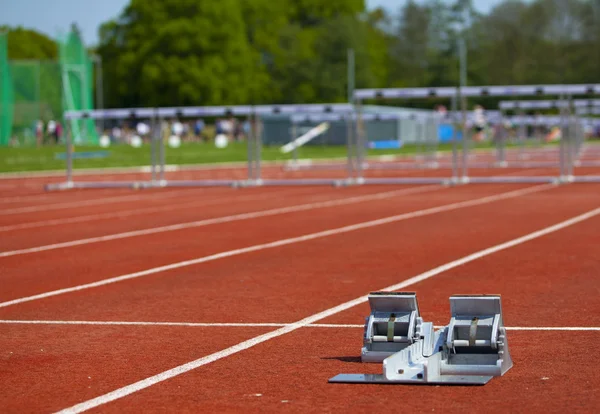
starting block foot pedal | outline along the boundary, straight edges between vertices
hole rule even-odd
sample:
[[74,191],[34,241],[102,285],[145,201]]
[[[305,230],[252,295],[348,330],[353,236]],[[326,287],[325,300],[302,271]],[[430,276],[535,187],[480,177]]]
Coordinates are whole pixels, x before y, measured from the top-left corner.
[[[500,295],[455,295],[450,297],[451,319],[449,325],[435,332],[432,324],[421,322],[412,341],[403,342],[402,348],[383,359],[383,374],[340,374],[328,381],[334,383],[391,384],[484,385],[494,377],[504,375],[513,365],[508,346],[502,314]],[[402,300],[388,298],[386,303],[375,300],[371,303],[372,313],[366,324],[363,352],[373,361],[382,356],[383,352],[390,351],[389,347],[383,351],[367,347],[369,338],[375,344],[372,340],[377,337],[379,317],[385,317],[387,311],[392,313],[392,308],[397,309]],[[405,300],[405,304],[415,304],[413,312],[417,312],[415,293],[407,293],[403,296],[414,300]],[[388,345],[396,342],[387,341]],[[394,315],[400,311],[393,311]]]
[[423,325],[423,321],[420,316],[415,292],[373,292],[368,297],[371,313],[366,319],[363,338],[363,346],[361,352],[361,362],[381,362],[386,358],[414,343],[420,336]]

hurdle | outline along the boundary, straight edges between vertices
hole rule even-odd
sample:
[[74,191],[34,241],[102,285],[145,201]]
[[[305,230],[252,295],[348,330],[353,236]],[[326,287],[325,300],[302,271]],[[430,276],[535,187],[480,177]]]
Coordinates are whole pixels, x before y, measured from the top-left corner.
[[[357,126],[358,114],[352,113],[350,114],[328,114],[294,115],[291,120],[293,125],[292,130],[296,130],[293,126],[304,123],[335,122],[346,122],[346,137],[347,155],[345,163],[298,163],[289,168],[296,170],[336,170],[346,169],[348,177],[344,184],[448,184],[452,181],[450,177],[441,179],[435,178],[405,178],[397,177],[377,179],[365,179],[361,174],[362,170],[424,169],[431,168],[431,163],[436,161],[427,158],[427,153],[423,164],[388,161],[380,163],[366,158],[364,152],[367,146],[365,141],[360,139],[361,134],[357,133]],[[432,136],[437,140],[437,123],[436,114],[432,113],[384,113],[376,114],[370,113],[362,115],[361,120],[365,123],[373,123],[393,120],[413,121],[422,127],[418,129],[421,137]]]
[[[460,87],[422,88],[395,88],[373,89],[359,89],[354,92],[355,105],[360,109],[365,100],[392,99],[403,99],[452,98],[457,100],[467,97],[550,96],[570,97],[576,95],[600,95],[600,84],[583,84],[581,85],[532,85],[510,86],[482,86]],[[567,164],[566,149],[562,143],[560,148],[561,157],[558,167],[558,172],[556,176],[512,176],[470,177],[469,172],[469,146],[467,140],[466,122],[463,121],[463,141],[461,163],[462,170],[459,182],[464,183],[484,183],[507,182],[534,183],[543,182],[555,183],[572,181],[568,173],[569,168]]]
[[[319,180],[279,182],[282,180],[273,180],[263,183],[261,176],[262,159],[261,155],[262,145],[262,136],[256,125],[263,114],[323,113],[345,113],[353,111],[350,104],[307,104],[301,105],[283,104],[281,105],[257,105],[145,108],[72,111],[65,112],[65,120],[88,119],[105,120],[149,119],[154,127],[151,138],[150,175],[148,179],[120,181],[77,181],[74,175],[73,160],[74,145],[71,131],[66,131],[66,178],[64,182],[45,185],[47,191],[58,190],[92,188],[145,188],[168,187],[247,187],[260,185],[295,184],[337,184],[336,180],[323,179]],[[160,126],[166,118],[184,119],[189,118],[212,118],[221,116],[232,116],[245,117],[251,126],[247,140],[247,178],[188,180],[168,180],[165,175],[166,164],[165,143]]]
[[[600,161],[587,160],[581,159],[584,152],[597,154],[599,148],[596,148],[592,151],[584,147],[585,143],[584,131],[586,127],[594,129],[600,123],[600,119],[583,117],[585,115],[595,115],[600,114],[600,99],[576,99],[572,100],[549,100],[501,101],[498,106],[502,111],[518,109],[519,108],[526,110],[558,110],[562,112],[569,111],[569,117],[575,116],[575,119],[570,118],[567,127],[568,134],[565,134],[569,144],[569,155],[574,166],[583,167],[587,166],[592,167],[600,166]],[[539,116],[542,125],[547,125],[551,122],[555,125],[562,125],[552,117]],[[573,166],[568,167],[572,170]]]

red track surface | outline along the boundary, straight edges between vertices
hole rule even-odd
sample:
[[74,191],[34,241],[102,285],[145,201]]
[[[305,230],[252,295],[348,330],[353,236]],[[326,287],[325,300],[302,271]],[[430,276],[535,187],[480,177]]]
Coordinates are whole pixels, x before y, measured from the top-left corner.
[[[291,323],[486,248],[526,235],[599,207],[600,193],[595,185],[546,186],[539,191],[342,233],[157,272],[133,279],[7,306],[0,305],[0,321],[93,321],[243,323]],[[228,251],[525,188],[531,185],[482,185],[451,188],[433,187],[381,198],[373,195],[406,187],[210,189],[172,189],[145,191],[109,190],[44,193],[37,189],[47,178],[0,180],[0,251],[5,252],[162,226],[359,196],[372,196],[354,202],[162,232],[0,257],[0,303]],[[102,412],[193,412],[222,410],[236,412],[372,412],[376,411],[517,412],[592,412],[600,403],[600,384],[593,361],[600,331],[509,331],[508,338],[515,367],[483,387],[448,387],[374,386],[327,384],[329,378],[341,372],[379,372],[382,366],[360,364],[361,328],[304,327],[95,408]],[[273,327],[240,326],[236,327],[208,326],[22,324],[0,322],[0,412],[51,412],[66,408],[277,329]],[[448,296],[455,293],[502,293],[505,321],[509,327],[600,327],[598,256],[600,214],[578,224],[473,261],[411,286],[417,293],[424,318],[445,325],[449,318]],[[369,311],[365,303],[318,321],[331,324],[361,324]],[[2,228],[35,222],[37,227],[10,230]],[[206,172],[184,172],[195,178],[211,175]],[[53,224],[47,220],[73,220],[77,223]]]

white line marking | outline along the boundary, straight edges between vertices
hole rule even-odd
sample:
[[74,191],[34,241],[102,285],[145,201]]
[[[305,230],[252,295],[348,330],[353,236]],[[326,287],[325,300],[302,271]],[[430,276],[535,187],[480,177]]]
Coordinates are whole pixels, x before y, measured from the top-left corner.
[[600,331],[600,327],[507,327],[508,330],[517,331]]
[[422,186],[372,194],[331,200],[270,209],[213,218],[146,229],[125,232],[58,243],[47,245],[9,251],[4,252],[0,252],[0,258],[39,252],[96,243],[167,232],[193,228],[223,223],[297,212],[329,207],[345,205],[363,202],[390,198],[402,195],[431,191],[443,188],[438,186]]
[[0,320],[0,324],[14,324],[37,325],[84,325],[107,326],[162,326],[185,327],[277,327],[286,326],[286,323],[224,323],[180,322],[154,322],[132,321],[63,321],[41,320]]
[[[0,203],[5,204],[9,204],[21,202],[48,201],[54,201],[58,198],[62,196],[62,194],[56,193],[48,193],[44,194],[30,194],[15,196],[0,197]],[[99,190],[99,192],[94,194],[101,194],[99,195],[110,193],[106,190]],[[76,201],[75,199],[71,201]]]
[[[240,327],[244,328],[261,327],[283,327],[293,325],[293,323],[241,323],[219,322],[159,322],[137,321],[73,321],[51,320],[0,320],[0,325],[61,325],[105,326],[140,326],[173,327]],[[506,327],[507,330],[518,331],[600,331],[600,327],[582,327],[558,326],[556,327]],[[321,324],[315,323],[304,326],[310,328],[342,328],[351,329],[358,328],[363,329],[365,324]],[[444,326],[435,326],[435,329],[439,329]]]
[[64,209],[96,205],[135,201],[143,201],[155,199],[161,199],[177,197],[185,194],[185,190],[180,191],[158,192],[139,195],[132,195],[108,197],[97,198],[89,200],[84,200],[65,202],[15,208],[11,209],[0,210],[0,215],[8,215],[42,211],[46,211]]
[[473,206],[480,205],[544,190],[550,187],[549,185],[541,185],[472,200],[449,204],[422,210],[415,211],[384,218],[341,227],[291,238],[283,239],[276,241],[218,253],[211,255],[152,268],[141,271],[101,280],[94,282],[56,290],[4,302],[0,302],[0,308],[59,295],[94,288],[180,268],[244,254],[293,244],[341,234],[400,221]]
[[[326,318],[368,301],[368,294],[355,299],[318,313],[314,314],[299,321],[285,326],[268,333],[260,335],[209,355],[184,364],[89,400],[60,411],[60,413],[80,413],[116,400],[152,386],[156,384],[250,348],[274,338],[276,338]],[[588,212],[556,224],[512,240],[474,253],[440,266],[391,286],[380,290],[382,291],[397,291],[428,279],[452,269],[492,254],[524,243],[584,221],[600,214],[600,207]]]
[[[229,195],[208,200],[198,199],[185,203],[179,203],[162,206],[144,208],[140,208],[129,210],[121,210],[116,212],[88,215],[66,218],[55,219],[24,223],[5,226],[0,226],[0,232],[19,230],[64,224],[68,224],[85,222],[113,218],[121,218],[136,215],[164,211],[174,211],[183,208],[187,208],[195,206],[205,206],[234,201],[247,201],[260,200],[273,197],[272,193],[262,193],[260,194],[253,194],[237,196]],[[202,197],[202,195],[196,194],[191,194],[185,197]],[[303,192],[296,195],[303,196]],[[297,194],[291,193],[292,197]],[[282,196],[279,192],[277,196]],[[282,194],[288,194],[287,192]]]

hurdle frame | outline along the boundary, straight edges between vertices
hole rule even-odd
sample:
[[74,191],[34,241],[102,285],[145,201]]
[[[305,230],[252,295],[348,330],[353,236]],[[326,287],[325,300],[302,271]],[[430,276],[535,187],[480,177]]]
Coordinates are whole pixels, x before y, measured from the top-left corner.
[[[538,109],[549,110],[569,111],[569,118],[575,116],[576,120],[574,133],[570,132],[567,137],[568,138],[570,163],[574,164],[567,168],[572,172],[574,166],[583,167],[589,166],[594,167],[600,165],[600,162],[581,161],[576,159],[576,154],[582,149],[584,142],[583,133],[580,129],[583,125],[595,127],[600,126],[600,119],[596,118],[583,117],[583,115],[592,114],[596,114],[600,115],[600,99],[575,99],[573,100],[519,100],[499,101],[499,107],[501,111],[511,110],[520,108],[526,110],[534,110]],[[551,124],[562,124],[555,117],[549,116],[540,116],[534,118],[541,120],[543,125],[547,126]],[[525,123],[532,125],[530,121],[532,118],[528,116]]]
[[[91,119],[150,119],[153,126],[158,123],[159,127],[152,130],[150,180],[79,182],[74,179],[73,159],[74,147],[71,131],[67,130],[65,141],[66,149],[66,182],[48,184],[44,187],[47,191],[92,188],[146,188],[169,187],[249,187],[263,185],[336,185],[338,180],[327,179],[297,180],[262,180],[261,175],[261,164],[262,136],[257,130],[258,121],[263,114],[324,113],[344,113],[351,112],[353,108],[350,104],[284,104],[280,105],[257,105],[178,107],[119,109],[67,111],[64,120]],[[220,180],[166,180],[165,175],[165,143],[162,134],[162,121],[166,118],[207,118],[225,115],[246,116],[250,123],[250,132],[247,138],[247,178],[243,180],[236,179]]]
[[[354,93],[354,103],[359,109],[365,99],[402,99],[449,98],[456,96],[458,100],[465,97],[514,96],[557,96],[590,95],[600,95],[600,84],[581,84],[579,85],[525,85],[503,86],[484,86],[425,88],[394,88],[372,89],[357,89]],[[463,132],[462,174],[458,181],[463,184],[470,183],[500,183],[504,182],[533,183],[545,182],[557,183],[577,181],[574,177],[570,177],[566,174],[567,168],[562,159],[560,163],[558,177],[550,176],[515,176],[511,177],[501,176],[479,177],[468,177],[468,149],[466,134]],[[466,122],[463,122],[463,131],[466,129]],[[561,147],[561,153],[565,151]]]

